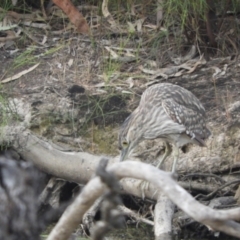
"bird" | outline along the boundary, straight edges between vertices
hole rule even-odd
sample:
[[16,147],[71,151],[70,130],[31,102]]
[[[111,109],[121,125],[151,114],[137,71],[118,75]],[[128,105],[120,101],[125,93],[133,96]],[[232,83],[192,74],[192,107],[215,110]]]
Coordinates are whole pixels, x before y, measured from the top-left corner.
[[145,140],[161,139],[165,144],[165,152],[156,167],[160,168],[165,159],[172,153],[174,158],[172,168],[172,172],[176,172],[177,163],[179,156],[179,149],[189,144],[195,144],[201,147],[206,146],[205,140],[212,134],[206,125],[206,112],[204,107],[195,95],[186,89],[177,85],[169,83],[159,83],[151,86],[144,91],[138,106],[126,119],[120,128],[118,140],[119,142],[119,149],[121,150],[120,161],[124,161],[132,152],[139,143]]

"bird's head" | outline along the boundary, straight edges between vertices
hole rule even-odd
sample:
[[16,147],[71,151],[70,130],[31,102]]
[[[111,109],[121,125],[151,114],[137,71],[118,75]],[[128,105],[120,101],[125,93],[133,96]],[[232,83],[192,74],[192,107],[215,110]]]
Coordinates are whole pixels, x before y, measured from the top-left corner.
[[135,115],[132,113],[125,121],[120,130],[119,135],[119,148],[121,151],[120,161],[124,161],[130,154],[133,150],[138,144],[139,142],[143,141],[141,132],[139,128],[138,121]]
[[120,140],[119,138],[119,149],[121,150],[120,161],[124,161],[128,156],[131,150],[131,146],[130,141],[129,143],[126,139],[122,139]]
[[132,141],[125,139],[127,138],[121,138],[123,139],[119,139],[119,149],[121,150],[120,161],[124,161],[130,154],[133,149],[134,149],[135,145]]

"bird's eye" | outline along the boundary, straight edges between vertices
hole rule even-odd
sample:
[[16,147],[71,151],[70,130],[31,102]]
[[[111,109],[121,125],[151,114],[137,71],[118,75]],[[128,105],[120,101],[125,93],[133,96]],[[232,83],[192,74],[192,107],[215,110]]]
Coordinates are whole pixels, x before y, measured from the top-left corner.
[[128,142],[127,141],[123,141],[122,144],[122,145],[124,148],[128,146]]

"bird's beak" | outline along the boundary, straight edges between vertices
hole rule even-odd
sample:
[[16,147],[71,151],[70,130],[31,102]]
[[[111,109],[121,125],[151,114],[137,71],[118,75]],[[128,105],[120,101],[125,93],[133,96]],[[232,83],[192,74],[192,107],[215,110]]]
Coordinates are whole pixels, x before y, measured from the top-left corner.
[[127,158],[128,154],[128,147],[123,149],[122,149],[120,157],[120,162],[125,160]]

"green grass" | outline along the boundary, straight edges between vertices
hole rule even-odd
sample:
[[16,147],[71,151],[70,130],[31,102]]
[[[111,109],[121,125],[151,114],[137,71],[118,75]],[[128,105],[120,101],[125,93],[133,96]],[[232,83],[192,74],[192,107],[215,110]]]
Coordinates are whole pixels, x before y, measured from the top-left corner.
[[8,10],[12,8],[13,7],[12,2],[11,0],[1,0],[0,3],[0,7],[5,10],[7,11]]
[[[119,72],[121,65],[120,63],[116,62],[110,58],[108,61],[107,59],[104,65],[103,75],[103,79],[106,85],[108,84],[110,83],[112,78],[116,72]],[[108,87],[106,86],[106,90]]]
[[[5,95],[0,93],[0,137],[1,139],[0,150],[6,150],[10,145],[10,144],[5,137],[3,137],[4,132],[4,128],[8,126],[11,126],[12,122],[20,121],[19,120],[20,118],[18,114],[17,113],[15,106],[13,105],[13,101],[10,105],[10,103]],[[0,91],[2,87],[0,85]],[[4,141],[1,140],[3,139]]]
[[14,59],[11,65],[12,66],[9,66],[7,70],[2,77],[3,78],[10,74],[13,75],[13,70],[15,74],[17,69],[21,69],[21,71],[24,67],[28,67],[33,65],[39,62],[42,56],[43,57],[49,55],[51,55],[63,48],[65,46],[62,44],[56,46],[46,50],[45,52],[39,54],[38,52],[38,48],[34,46],[29,46],[31,47],[26,48],[26,50],[21,53],[16,57]]
[[[4,94],[0,93],[0,126],[3,127],[8,125],[12,122],[15,121],[19,121],[20,119],[18,113],[17,115],[17,111],[16,106],[15,106],[13,101],[9,102],[8,98],[9,97]],[[0,84],[0,92],[2,88],[2,87]]]
[[13,69],[16,69],[22,66],[30,65],[32,64],[36,64],[37,62],[36,56],[34,55],[35,49],[34,47],[30,47],[28,48],[23,52],[16,57],[13,62]]
[[3,21],[3,20],[5,17],[7,13],[7,11],[8,11],[12,8],[12,4],[11,0],[1,0],[0,3],[0,8],[4,10],[2,11],[0,11],[0,22]]
[[33,46],[29,47],[23,52],[21,53],[14,59],[12,67],[14,69],[24,66],[36,64],[40,60],[37,58],[45,56],[50,55],[58,51],[65,46],[63,45],[58,45],[56,46],[45,51],[45,52],[40,54],[36,54],[37,48],[38,47]]
[[188,0],[171,0],[167,1],[163,1],[164,20],[167,26],[169,26],[173,24],[178,20],[182,29],[186,26],[193,23],[189,22],[190,19],[195,19],[195,21],[206,20],[206,12],[209,8],[213,8],[217,13],[225,13],[227,7],[233,11],[237,12],[239,10],[240,6],[240,1],[238,0],[233,0],[231,1],[231,5],[227,5],[228,0],[223,0],[215,1],[212,6],[208,6],[206,0],[194,0],[196,1]]
[[0,126],[2,127],[6,126],[9,122],[10,118],[9,119],[8,109],[7,111],[8,107],[8,103],[6,99],[3,95],[0,95]]
[[91,122],[95,119],[100,118],[103,125],[104,127],[105,123],[105,120],[109,117],[111,117],[119,114],[125,110],[122,110],[120,106],[117,106],[113,104],[111,104],[111,99],[115,97],[119,98],[119,102],[121,100],[124,105],[125,99],[126,98],[122,95],[117,94],[113,93],[109,93],[108,95],[100,96],[88,96],[88,99],[84,105],[78,106],[78,108],[87,109],[88,109],[88,114],[86,114],[84,122],[82,124],[81,129],[85,131],[85,130]]

